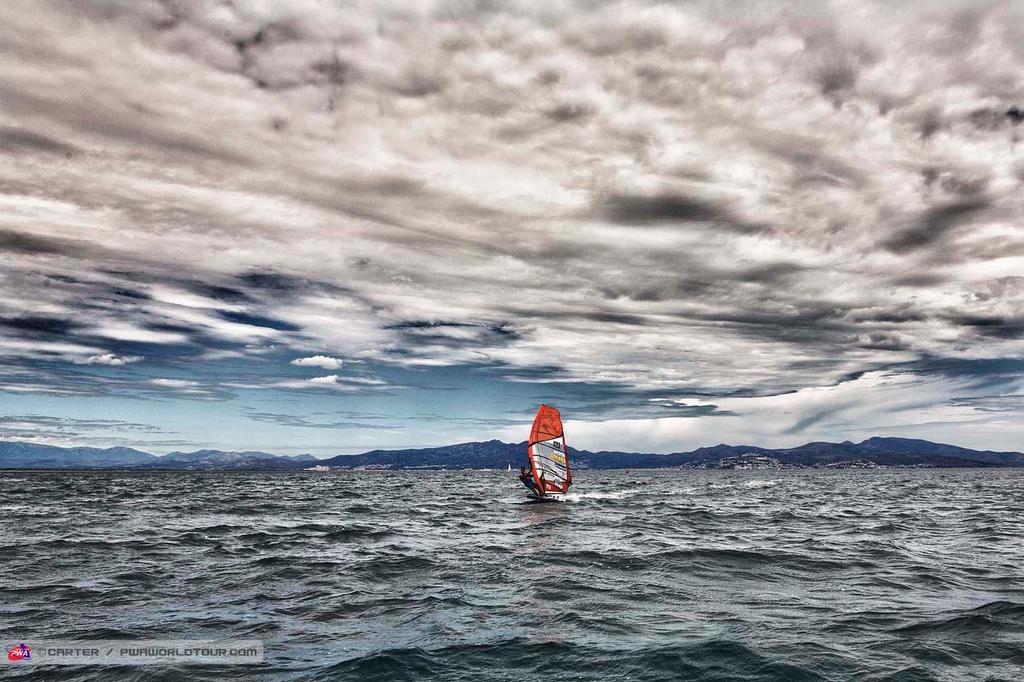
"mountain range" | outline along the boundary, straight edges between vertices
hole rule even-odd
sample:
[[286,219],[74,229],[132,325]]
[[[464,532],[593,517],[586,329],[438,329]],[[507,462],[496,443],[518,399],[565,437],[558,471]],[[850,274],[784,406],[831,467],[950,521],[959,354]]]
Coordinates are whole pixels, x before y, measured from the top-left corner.
[[[317,465],[340,469],[502,469],[526,465],[526,442],[513,444],[491,440],[427,448],[396,450],[376,450],[356,455],[339,455],[325,459],[304,455],[285,456],[256,451],[201,450],[193,452],[174,452],[160,456],[130,448],[61,447],[13,441],[0,441],[0,469],[132,469],[155,470],[301,470]],[[902,466],[911,467],[1024,467],[1024,453],[984,451],[914,439],[874,437],[858,443],[811,442],[798,447],[779,449],[721,444],[685,452],[658,454],[607,451],[593,452],[569,448],[570,460],[575,469],[705,468]]]

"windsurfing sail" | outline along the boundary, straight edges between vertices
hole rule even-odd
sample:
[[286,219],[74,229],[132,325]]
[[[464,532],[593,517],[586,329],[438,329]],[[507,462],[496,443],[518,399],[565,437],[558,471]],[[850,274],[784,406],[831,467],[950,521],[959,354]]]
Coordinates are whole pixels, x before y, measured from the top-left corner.
[[560,414],[557,409],[546,405],[541,405],[534,420],[528,444],[528,454],[534,483],[541,489],[543,479],[543,492],[548,493],[566,493],[571,485],[571,472]]

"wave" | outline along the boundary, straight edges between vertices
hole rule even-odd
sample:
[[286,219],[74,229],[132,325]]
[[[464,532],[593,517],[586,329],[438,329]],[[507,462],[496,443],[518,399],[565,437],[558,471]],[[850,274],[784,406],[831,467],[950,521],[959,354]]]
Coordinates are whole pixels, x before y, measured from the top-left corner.
[[436,562],[429,558],[418,556],[410,556],[393,555],[389,556],[381,556],[359,562],[348,569],[351,575],[366,575],[372,578],[395,578],[402,575],[429,571],[437,566]]
[[861,571],[875,568],[876,564],[863,558],[829,559],[807,553],[767,549],[752,549],[704,547],[680,548],[639,554],[635,548],[601,552],[589,550],[568,553],[553,551],[545,555],[545,560],[555,565],[578,566],[597,566],[604,569],[637,570],[734,570],[745,569],[761,571],[764,581],[772,580],[775,572],[780,570],[809,573],[824,571]]
[[894,629],[892,632],[905,636],[924,637],[966,637],[999,635],[1024,632],[1024,604],[1008,601],[994,601],[971,610],[954,612],[932,619]]
[[497,672],[501,679],[531,679],[535,677],[561,676],[561,672],[572,671],[573,679],[627,679],[639,682],[670,680],[705,680],[709,682],[724,682],[728,680],[811,682],[827,679],[808,668],[765,655],[738,641],[712,640],[680,645],[640,647],[629,649],[576,645],[569,642],[510,639],[490,643],[432,649],[413,647],[386,649],[339,663],[302,678],[305,682],[324,682],[337,679],[390,680],[439,678],[452,681],[476,680]]

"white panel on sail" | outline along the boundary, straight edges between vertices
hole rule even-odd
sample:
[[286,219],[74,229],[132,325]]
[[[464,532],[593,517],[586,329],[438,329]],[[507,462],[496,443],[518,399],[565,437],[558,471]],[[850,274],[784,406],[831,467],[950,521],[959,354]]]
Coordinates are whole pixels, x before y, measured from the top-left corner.
[[530,450],[530,456],[539,478],[543,472],[545,480],[562,487],[567,477],[566,459],[563,438],[556,438],[545,441],[534,443]]

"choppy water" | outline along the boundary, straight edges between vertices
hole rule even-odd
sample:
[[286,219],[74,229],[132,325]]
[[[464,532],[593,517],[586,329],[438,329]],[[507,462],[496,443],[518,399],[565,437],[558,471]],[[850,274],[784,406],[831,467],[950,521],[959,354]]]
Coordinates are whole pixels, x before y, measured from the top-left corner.
[[563,505],[525,505],[515,475],[498,472],[312,474],[0,473],[0,636],[18,639],[144,639],[257,638],[266,641],[267,662],[260,667],[58,668],[0,669],[14,679],[65,680],[233,679],[260,680],[542,679],[547,680],[897,680],[1024,679],[1024,471],[783,471],[779,472],[577,472],[575,494]]

